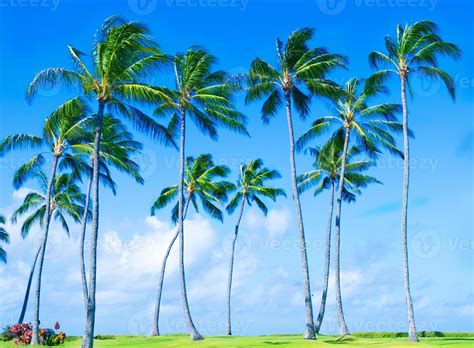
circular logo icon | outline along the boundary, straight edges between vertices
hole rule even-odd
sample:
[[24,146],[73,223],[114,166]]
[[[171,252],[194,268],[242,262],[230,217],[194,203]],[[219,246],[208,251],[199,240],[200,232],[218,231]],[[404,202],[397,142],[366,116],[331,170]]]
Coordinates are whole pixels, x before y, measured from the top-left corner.
[[[247,235],[247,233],[241,233],[244,231],[240,231],[235,242],[234,259],[235,260],[239,259],[243,259],[249,256],[251,252],[252,248],[252,241]],[[222,243],[223,252],[229,259],[232,253],[232,248],[235,236],[234,232],[227,234]]]
[[50,230],[48,234],[47,246],[46,247],[45,259],[51,260],[62,257],[64,247],[66,247],[68,243],[70,243],[69,237],[67,235],[63,230],[58,231],[54,230]]
[[152,176],[156,172],[158,160],[155,151],[149,148],[144,148],[141,152],[136,154],[132,156],[132,160],[137,163],[140,167],[140,173],[143,178],[147,178]]
[[129,334],[140,335],[146,335],[150,334],[151,330],[152,320],[152,313],[149,311],[142,311],[138,312],[131,316],[128,322],[128,330]]
[[44,86],[42,86],[38,88],[38,94],[44,97],[50,97],[58,95],[61,91],[62,88],[61,85],[56,84],[58,85]]
[[317,0],[317,4],[322,13],[323,13],[327,15],[336,15],[342,12],[345,8],[346,4],[346,0]]
[[422,76],[422,77],[411,79],[411,83],[413,92],[420,96],[429,97],[434,95],[438,93],[440,89],[440,81],[434,78],[427,76]]
[[157,6],[158,0],[129,0],[128,3],[130,10],[135,13],[139,15],[148,15],[154,12]]
[[416,232],[412,237],[411,244],[411,248],[415,255],[423,259],[431,259],[437,256],[441,248],[441,242],[438,234],[432,230],[427,229]]

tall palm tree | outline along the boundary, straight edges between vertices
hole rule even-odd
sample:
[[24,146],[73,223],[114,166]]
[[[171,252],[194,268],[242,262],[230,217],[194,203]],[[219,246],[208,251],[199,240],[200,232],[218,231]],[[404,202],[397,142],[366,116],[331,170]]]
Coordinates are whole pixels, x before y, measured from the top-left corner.
[[[10,240],[8,232],[7,232],[3,226],[0,226],[0,242],[6,243],[8,244]],[[6,263],[7,261],[7,254],[5,250],[0,246],[0,262]],[[0,215],[0,224],[5,224],[6,222],[6,220],[4,216],[2,215]]]
[[[188,157],[186,161],[186,176],[184,180],[184,186],[186,191],[186,195],[183,219],[185,219],[188,211],[189,203],[192,202],[196,211],[199,212],[198,198],[206,212],[212,217],[222,222],[223,220],[223,214],[216,204],[220,205],[227,200],[228,191],[235,189],[235,185],[229,182],[217,179],[226,178],[230,171],[227,166],[215,165],[210,154],[203,154],[196,158]],[[178,236],[179,232],[178,229],[173,236],[166,250],[161,269],[157,293],[157,300],[153,319],[153,323],[151,335],[156,336],[160,335],[159,326],[159,320],[162,291],[167,261],[172,248]],[[178,194],[178,185],[173,185],[162,190],[160,195],[151,208],[151,214],[154,215],[157,210],[163,208],[171,202],[175,200]],[[175,225],[178,220],[178,203],[176,203],[172,210],[172,220]]]
[[271,170],[263,166],[263,162],[260,158],[249,162],[248,164],[240,164],[240,170],[239,177],[237,182],[239,190],[235,195],[225,209],[231,215],[239,205],[240,206],[239,213],[235,227],[230,259],[227,292],[227,316],[226,335],[232,335],[231,324],[231,294],[234,262],[235,246],[238,234],[240,224],[244,210],[245,204],[251,205],[255,203],[259,209],[263,212],[266,217],[268,209],[260,197],[265,198],[269,198],[274,201],[279,196],[286,196],[284,189],[267,186],[264,182],[282,177],[277,170]]
[[438,34],[438,29],[436,24],[430,21],[423,20],[404,27],[397,25],[397,35],[396,40],[389,36],[384,37],[387,54],[377,51],[369,53],[369,62],[373,68],[385,67],[370,78],[374,81],[382,81],[391,75],[398,75],[400,80],[401,99],[403,108],[404,169],[401,228],[403,268],[404,272],[404,286],[408,317],[409,335],[409,341],[418,342],[410,287],[407,233],[408,200],[409,182],[409,143],[408,110],[406,95],[406,88],[411,94],[410,81],[414,76],[442,81],[447,88],[451,98],[455,99],[455,86],[453,78],[438,66],[438,57],[447,56],[456,60],[461,57],[461,51],[455,44],[443,41]]
[[[51,190],[49,219],[53,218],[61,222],[60,223],[69,237],[69,228],[65,217],[69,216],[78,224],[80,216],[84,211],[90,219],[90,212],[84,209],[84,197],[79,188],[74,182],[74,177],[63,173],[55,177]],[[23,215],[29,214],[22,224],[21,233],[23,238],[27,237],[32,227],[37,223],[43,229],[46,223],[48,194],[47,193],[48,181],[45,174],[41,170],[37,170],[31,177],[37,180],[41,192],[33,191],[27,194],[20,207],[16,209],[11,218],[12,223],[17,223],[18,218]],[[31,285],[37,262],[40,256],[44,257],[44,249],[47,245],[41,242],[35,256],[34,262],[31,268],[19,321],[23,322],[26,311]]]
[[[54,183],[59,162],[71,145],[80,142],[84,137],[84,130],[82,126],[88,119],[84,116],[88,109],[81,98],[74,98],[67,101],[59,107],[50,115],[46,119],[43,129],[43,136],[41,137],[28,134],[18,134],[9,136],[0,142],[0,155],[12,150],[26,148],[31,148],[35,149],[45,145],[49,148],[47,152],[43,152],[35,155],[15,172],[13,182],[15,188],[21,187],[32,175],[36,175],[45,162],[44,154],[47,153],[51,154],[53,158],[50,177],[48,179],[48,183],[46,191],[46,204],[43,239],[40,245],[39,258],[35,257],[35,267],[37,259],[39,261],[37,278],[34,315],[32,331],[32,344],[38,344],[39,316],[41,285],[41,281],[44,258],[49,231],[49,226],[52,212],[50,203],[52,186]],[[24,316],[23,310],[20,319]],[[23,308],[27,309],[24,303]]]
[[395,139],[390,133],[400,133],[403,127],[396,120],[396,115],[401,110],[400,104],[388,103],[369,105],[370,100],[386,90],[382,86],[368,83],[364,84],[362,80],[354,78],[346,82],[342,96],[333,101],[335,115],[322,117],[316,120],[308,131],[303,134],[298,141],[297,148],[302,149],[312,139],[333,124],[338,126],[337,132],[344,138],[340,175],[339,180],[340,184],[337,192],[335,250],[335,279],[336,299],[338,314],[339,329],[342,336],[350,334],[345,321],[342,304],[340,284],[340,232],[341,210],[343,196],[345,172],[351,133],[355,136],[361,148],[371,156],[376,157],[380,151],[379,146],[383,147],[396,154],[402,155],[395,145]]
[[[141,151],[142,144],[134,140],[132,135],[119,120],[108,114],[104,115],[101,139],[99,179],[105,187],[110,188],[115,196],[116,192],[116,185],[111,176],[110,167],[114,168],[134,178],[136,182],[143,184],[144,181],[139,172],[139,165],[130,158]],[[74,177],[81,181],[83,177],[87,178],[85,207],[90,207],[90,198],[92,183],[92,158],[94,147],[94,118],[91,118],[84,126],[87,135],[83,142],[71,145],[72,153],[65,156],[60,164],[60,168],[66,168],[71,169]],[[84,256],[84,248],[87,225],[88,221],[87,211],[85,210],[81,220],[80,257],[81,275],[84,299],[87,311],[88,289]]]
[[278,39],[276,43],[277,63],[276,68],[261,59],[257,58],[251,63],[250,72],[248,76],[248,91],[245,102],[250,102],[258,99],[265,98],[261,112],[263,121],[267,123],[278,113],[281,107],[285,105],[289,136],[290,164],[293,192],[293,197],[296,211],[300,244],[304,285],[304,291],[306,314],[306,339],[317,339],[315,335],[308,263],[303,221],[300,201],[297,189],[293,123],[292,114],[292,103],[302,119],[306,118],[309,113],[310,95],[305,94],[303,88],[307,88],[311,93],[319,96],[332,97],[338,95],[339,89],[335,83],[327,79],[327,75],[337,68],[345,67],[346,63],[344,56],[329,53],[323,48],[310,49],[307,42],[312,39],[314,30],[310,28],[302,28],[291,33],[286,44]]
[[240,86],[229,82],[229,76],[223,71],[212,71],[216,58],[201,48],[192,47],[185,53],[176,55],[173,62],[175,75],[176,89],[168,92],[168,98],[173,100],[172,104],[166,101],[155,110],[155,115],[171,115],[169,131],[179,138],[180,158],[178,185],[178,210],[179,260],[181,296],[187,327],[193,341],[204,339],[197,330],[192,320],[187,297],[184,264],[184,189],[186,122],[190,117],[200,130],[215,140],[217,136],[217,127],[222,126],[241,133],[247,134],[244,124],[246,118],[240,112],[236,111],[230,99]]
[[31,101],[41,86],[64,85],[70,87],[79,87],[83,94],[88,96],[96,102],[97,110],[95,117],[92,187],[92,209],[93,213],[90,252],[90,273],[87,316],[86,325],[82,344],[83,348],[93,347],[96,301],[97,263],[97,248],[99,225],[99,165],[101,134],[103,130],[103,120],[106,107],[113,114],[127,119],[139,130],[149,134],[161,142],[169,141],[167,129],[132,105],[136,103],[148,105],[169,99],[162,89],[143,82],[149,77],[160,69],[169,58],[160,52],[159,48],[149,35],[149,29],[139,22],[128,22],[119,17],[114,16],[105,20],[94,41],[92,52],[92,63],[93,69],[89,70],[82,59],[83,53],[69,45],[69,52],[75,65],[73,70],[58,68],[49,68],[38,73],[27,90],[27,101]]
[[[323,287],[319,312],[315,327],[316,333],[319,333],[324,318],[328,288],[329,279],[331,248],[332,226],[335,190],[339,183],[341,169],[343,145],[344,140],[340,133],[335,136],[330,138],[324,145],[317,148],[309,148],[308,151],[315,159],[313,165],[315,169],[298,176],[298,189],[300,193],[308,190],[316,186],[314,193],[315,197],[325,190],[330,189],[328,222],[326,231],[325,256],[325,265]],[[351,147],[347,152],[344,181],[345,185],[342,190],[342,199],[349,203],[355,200],[355,193],[359,193],[357,188],[361,185],[366,185],[370,179],[359,172],[369,168],[373,162],[365,161],[351,161],[352,157],[358,155],[361,151],[356,147]]]

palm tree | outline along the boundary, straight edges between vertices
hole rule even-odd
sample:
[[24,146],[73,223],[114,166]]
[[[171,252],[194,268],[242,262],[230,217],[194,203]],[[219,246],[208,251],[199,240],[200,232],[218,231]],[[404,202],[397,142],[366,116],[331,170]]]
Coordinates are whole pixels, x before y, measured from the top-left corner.
[[[230,171],[227,166],[215,165],[210,154],[203,154],[196,158],[188,157],[186,161],[186,176],[184,180],[184,185],[186,192],[186,198],[183,217],[185,219],[188,211],[189,203],[192,202],[196,211],[199,212],[198,198],[206,212],[212,217],[222,222],[223,220],[223,214],[216,204],[221,204],[226,201],[228,192],[235,189],[235,185],[229,182],[218,179],[227,177]],[[160,336],[159,327],[159,319],[162,291],[167,261],[172,248],[178,236],[179,232],[178,229],[173,236],[167,248],[162,264],[157,294],[157,300],[154,315],[151,336]],[[154,215],[157,210],[163,208],[171,202],[175,200],[178,194],[178,185],[173,185],[162,190],[160,195],[151,208],[151,214]],[[178,220],[178,203],[176,203],[172,210],[172,221],[175,225]]]
[[[111,176],[110,166],[134,178],[136,182],[143,184],[144,181],[139,172],[139,165],[130,158],[141,151],[142,144],[134,140],[132,135],[119,120],[107,114],[104,115],[101,139],[99,178],[103,185],[111,189],[114,195],[116,194],[116,185]],[[83,177],[87,178],[85,202],[86,207],[90,207],[90,198],[92,183],[92,158],[94,147],[94,130],[93,117],[84,126],[87,136],[82,143],[70,145],[73,153],[67,154],[60,164],[60,168],[65,169],[67,168],[72,170],[74,177],[81,181]],[[81,219],[80,255],[81,277],[86,311],[87,310],[88,290],[84,256],[84,248],[87,224],[89,220],[86,209]]]
[[217,127],[222,126],[241,133],[247,134],[244,124],[245,118],[240,112],[236,111],[231,101],[232,94],[237,91],[238,86],[229,82],[229,77],[224,71],[211,71],[215,61],[214,57],[201,48],[192,47],[185,53],[176,55],[173,62],[176,86],[176,90],[168,91],[168,98],[174,101],[171,103],[165,102],[154,111],[156,115],[171,115],[169,132],[179,137],[180,159],[178,183],[178,221],[177,219],[179,238],[179,260],[181,295],[185,318],[192,340],[199,340],[204,339],[194,326],[189,308],[187,296],[184,265],[184,182],[185,160],[185,140],[187,116],[191,118],[200,130],[215,140],[217,136]]
[[293,123],[292,116],[292,104],[303,119],[307,117],[309,113],[310,95],[305,94],[302,88],[306,87],[311,93],[320,96],[333,97],[339,94],[339,89],[336,84],[327,79],[327,75],[336,68],[345,67],[346,63],[344,56],[329,53],[323,48],[310,49],[307,43],[312,38],[314,30],[310,28],[302,28],[291,33],[286,44],[277,39],[276,45],[277,49],[277,69],[258,57],[251,63],[250,72],[248,76],[248,92],[246,98],[246,103],[258,99],[265,98],[261,112],[263,121],[267,123],[277,114],[281,106],[285,105],[289,136],[290,163],[294,202],[296,211],[300,244],[304,285],[304,291],[306,314],[306,339],[317,339],[315,335],[308,263],[303,221],[300,201],[297,189]]
[[297,148],[302,149],[308,142],[334,123],[338,125],[337,133],[344,138],[339,182],[343,184],[338,185],[336,213],[335,260],[336,301],[337,305],[339,327],[341,335],[345,336],[350,334],[345,321],[342,305],[340,286],[340,231],[341,209],[343,194],[345,173],[350,136],[352,132],[360,145],[361,149],[375,158],[381,150],[377,147],[381,146],[396,154],[401,155],[400,151],[395,146],[395,140],[390,132],[401,132],[402,126],[396,120],[396,115],[401,109],[399,104],[388,103],[369,105],[370,100],[385,90],[382,86],[368,83],[363,84],[362,80],[354,78],[346,82],[343,94],[338,99],[333,101],[335,110],[335,116],[327,116],[317,119],[309,130],[302,135],[298,141]]
[[[308,190],[316,186],[314,196],[318,195],[326,189],[330,189],[329,210],[329,215],[326,233],[325,268],[322,294],[320,308],[315,328],[317,334],[319,333],[324,318],[329,279],[331,247],[332,227],[335,188],[339,185],[340,174],[341,170],[343,143],[343,137],[339,135],[332,137],[321,147],[308,149],[309,152],[315,159],[314,165],[315,169],[298,176],[298,189],[300,193]],[[345,185],[342,190],[342,199],[349,203],[355,200],[355,193],[359,193],[358,187],[366,185],[373,179],[358,173],[369,168],[373,162],[365,161],[356,161],[352,162],[350,159],[361,152],[357,147],[351,147],[347,152],[347,156],[344,181]]]
[[[49,221],[52,217],[60,222],[69,237],[69,228],[65,217],[70,216],[77,224],[80,220],[80,215],[85,211],[90,219],[90,212],[84,209],[84,197],[79,188],[74,182],[74,177],[63,173],[56,176],[55,177],[51,190],[49,209],[50,210]],[[48,208],[47,204],[48,200],[47,190],[48,184],[48,180],[45,174],[40,170],[36,170],[34,174],[31,174],[31,178],[35,178],[42,192],[33,191],[27,194],[20,207],[16,209],[11,218],[12,223],[17,223],[18,218],[23,215],[29,214],[22,224],[21,233],[23,238],[27,237],[32,227],[37,223],[43,230],[47,222],[46,217]],[[26,311],[30,289],[37,262],[40,256],[43,258],[38,266],[42,268],[46,245],[43,237],[35,256],[34,262],[30,272],[19,322],[23,322]]]
[[[0,226],[0,242],[3,242],[8,244],[10,239],[8,233],[3,226]],[[0,246],[0,262],[6,263],[7,261],[7,254],[5,250]],[[6,220],[4,216],[2,215],[0,215],[0,224],[5,224],[6,222]]]
[[227,206],[226,209],[229,214],[232,214],[239,205],[240,207],[239,213],[235,227],[230,260],[227,293],[227,318],[226,335],[232,335],[231,324],[231,295],[233,272],[235,248],[240,223],[243,214],[245,203],[249,205],[255,203],[266,216],[269,211],[260,197],[270,198],[274,202],[278,196],[286,196],[283,189],[273,187],[264,185],[266,181],[282,177],[277,170],[271,170],[263,166],[263,160],[257,159],[241,165],[238,181],[238,186],[239,190]]
[[[0,143],[0,155],[15,149],[30,148],[39,148],[45,144],[50,149],[48,153],[52,155],[53,159],[51,171],[46,191],[46,208],[45,212],[43,240],[40,245],[39,258],[35,257],[34,268],[38,259],[39,262],[36,291],[34,317],[32,331],[32,344],[38,344],[39,316],[41,281],[45,250],[47,242],[52,211],[50,202],[51,198],[50,192],[54,183],[59,162],[71,144],[79,143],[84,137],[84,130],[82,127],[87,120],[84,115],[87,111],[87,107],[81,98],[74,98],[67,101],[58,108],[46,119],[43,130],[43,136],[41,137],[28,134],[18,134],[9,136]],[[21,187],[32,175],[36,175],[45,162],[44,153],[39,153],[33,157],[16,171],[14,175],[13,184],[15,188]],[[25,296],[25,301],[20,319],[23,320],[24,314],[26,307],[27,296]],[[29,290],[27,285],[27,294]],[[31,284],[31,280],[27,283]]]
[[456,60],[461,57],[461,51],[455,44],[443,41],[439,36],[437,25],[430,21],[423,20],[410,25],[405,25],[405,29],[398,25],[396,40],[389,36],[384,37],[387,54],[377,51],[369,53],[369,63],[375,68],[390,66],[374,74],[371,80],[376,81],[382,81],[394,74],[399,75],[403,113],[404,164],[404,178],[403,182],[401,230],[402,234],[402,249],[405,297],[407,306],[409,333],[409,341],[418,342],[409,277],[409,268],[407,236],[408,197],[409,181],[409,143],[408,110],[406,96],[407,86],[411,94],[410,81],[413,76],[417,76],[442,81],[446,86],[451,98],[455,99],[455,86],[453,78],[447,73],[438,67],[438,56],[447,56]]
[[69,45],[69,52],[75,65],[74,69],[52,68],[46,69],[37,74],[27,90],[27,101],[31,101],[40,87],[45,86],[64,85],[70,87],[79,87],[86,96],[94,97],[97,107],[95,118],[92,187],[92,210],[93,214],[90,253],[90,273],[87,316],[86,326],[82,344],[83,348],[93,347],[96,301],[97,261],[97,247],[99,224],[99,164],[101,136],[103,129],[104,110],[106,106],[111,113],[122,117],[130,121],[138,130],[148,133],[161,142],[169,141],[167,130],[130,103],[137,103],[149,105],[169,99],[162,89],[142,82],[162,67],[169,57],[161,53],[155,42],[150,38],[148,28],[137,22],[127,22],[119,17],[114,16],[106,19],[93,42],[92,59],[93,70],[89,70],[82,59],[83,53]]

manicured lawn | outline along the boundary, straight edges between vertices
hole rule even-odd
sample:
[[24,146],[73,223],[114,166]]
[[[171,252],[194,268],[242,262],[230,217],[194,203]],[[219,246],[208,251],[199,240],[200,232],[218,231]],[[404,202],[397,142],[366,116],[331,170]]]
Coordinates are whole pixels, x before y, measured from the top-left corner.
[[[96,340],[94,347],[137,347],[141,348],[164,347],[268,347],[276,346],[281,347],[305,347],[324,346],[329,347],[335,345],[351,347],[435,347],[442,346],[465,347],[474,347],[474,338],[458,338],[454,337],[434,338],[422,338],[420,344],[407,343],[406,338],[361,338],[349,337],[341,340],[333,336],[320,336],[318,341],[306,341],[300,336],[291,336],[233,337],[215,336],[206,338],[206,340],[199,342],[191,342],[187,336],[166,336],[153,338],[138,336],[118,336],[114,339],[102,340]],[[77,338],[67,342],[63,347],[80,347],[80,339]],[[14,346],[10,343],[4,342],[0,342],[1,348]]]

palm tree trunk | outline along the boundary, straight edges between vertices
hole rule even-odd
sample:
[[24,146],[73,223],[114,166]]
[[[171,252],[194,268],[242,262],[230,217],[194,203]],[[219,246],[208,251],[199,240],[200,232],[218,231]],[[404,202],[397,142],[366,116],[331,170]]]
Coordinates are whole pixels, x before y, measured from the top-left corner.
[[338,317],[338,322],[341,336],[345,336],[350,335],[344,316],[342,302],[340,279],[340,227],[342,204],[342,196],[344,184],[345,172],[345,167],[348,148],[350,133],[350,128],[345,128],[345,137],[342,158],[341,169],[338,187],[336,217],[335,226],[336,224],[335,245],[335,282],[336,302]]
[[87,312],[88,294],[88,288],[86,275],[85,264],[84,251],[85,241],[87,222],[88,210],[90,203],[90,197],[92,185],[92,176],[89,176],[87,188],[86,198],[84,207],[85,207],[82,218],[81,225],[81,229],[80,252],[80,259],[81,275],[83,291],[85,309]]
[[300,243],[300,251],[301,255],[304,285],[304,290],[306,314],[306,326],[305,339],[316,339],[313,315],[312,300],[310,286],[310,281],[309,270],[305,237],[302,213],[297,184],[294,142],[294,135],[291,112],[291,107],[290,92],[285,90],[286,107],[286,111],[288,127],[290,147],[290,164],[292,180],[293,196],[296,211],[299,235]]
[[232,284],[233,272],[234,258],[236,241],[238,236],[239,227],[242,217],[244,209],[245,203],[245,195],[243,195],[242,202],[239,215],[235,227],[235,232],[232,244],[232,247],[229,268],[228,282],[227,293],[227,316],[226,335],[232,335],[231,324],[231,294]]
[[190,334],[193,341],[204,339],[197,330],[193,322],[190,311],[187,295],[184,262],[184,217],[183,215],[184,211],[183,206],[184,194],[183,190],[184,182],[185,150],[185,131],[186,127],[185,116],[185,110],[181,107],[181,130],[180,153],[179,184],[178,182],[178,222],[179,244],[179,264],[180,276],[181,298],[185,316],[186,323]]
[[39,255],[41,251],[41,245],[40,245],[37,252],[31,269],[30,272],[26,289],[23,304],[21,313],[19,318],[18,323],[23,323],[28,303],[30,291],[32,283],[34,273]]
[[94,143],[93,164],[92,187],[93,191],[92,196],[93,205],[92,210],[92,225],[91,234],[90,257],[90,270],[89,289],[87,305],[86,325],[81,348],[92,348],[93,345],[95,318],[96,300],[95,302],[96,292],[97,264],[97,248],[99,224],[99,158],[104,108],[104,103],[99,100],[99,107],[96,120],[96,127]]
[[[176,232],[173,236],[167,249],[163,260],[161,269],[158,289],[157,294],[157,299],[153,321],[151,336],[160,336],[159,325],[159,320],[161,301],[165,272],[166,268],[167,260],[170,254],[172,248],[179,234],[178,228]],[[184,220],[186,217],[189,206],[190,198],[190,194],[189,193],[186,201],[184,215]]]
[[49,179],[46,194],[46,209],[44,231],[43,237],[41,243],[41,249],[39,258],[36,289],[35,292],[35,301],[33,322],[32,331],[32,336],[31,345],[39,344],[39,326],[40,322],[39,317],[40,305],[41,283],[42,273],[49,229],[51,218],[51,194],[52,188],[56,174],[59,157],[55,155],[53,161],[51,175]]
[[409,183],[409,147],[408,124],[408,117],[405,82],[405,75],[400,75],[401,83],[401,93],[403,112],[403,127],[404,149],[404,176],[402,202],[402,223],[401,227],[402,233],[402,250],[404,279],[404,288],[408,314],[409,334],[409,341],[413,342],[417,342],[419,341],[417,336],[412,299],[410,288],[408,251],[407,244],[407,221],[408,205]]
[[334,201],[334,196],[335,188],[334,181],[332,181],[331,184],[330,198],[329,215],[326,237],[326,244],[325,265],[325,269],[323,287],[322,295],[321,300],[320,309],[316,323],[315,330],[318,335],[324,318],[326,302],[328,289],[330,266],[331,238],[331,233],[333,213]]

